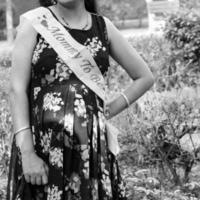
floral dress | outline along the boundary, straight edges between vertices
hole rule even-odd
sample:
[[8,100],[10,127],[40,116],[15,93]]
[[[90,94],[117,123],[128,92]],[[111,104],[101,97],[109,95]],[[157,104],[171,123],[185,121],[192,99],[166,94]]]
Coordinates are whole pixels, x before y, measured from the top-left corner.
[[[13,137],[9,170],[6,200],[127,200],[125,184],[121,178],[116,157],[108,150],[105,125],[105,118],[103,112],[103,101],[81,81],[74,74],[42,36],[38,32],[37,37],[37,42],[32,56],[31,75],[29,94],[30,121],[34,142],[35,151],[49,166],[48,184],[44,185],[34,185],[26,182],[22,170],[21,155]],[[92,24],[91,28],[87,30],[69,29],[65,27],[74,38],[89,49],[104,77],[109,67],[109,46],[104,18],[99,15],[91,13],[92,19]]]

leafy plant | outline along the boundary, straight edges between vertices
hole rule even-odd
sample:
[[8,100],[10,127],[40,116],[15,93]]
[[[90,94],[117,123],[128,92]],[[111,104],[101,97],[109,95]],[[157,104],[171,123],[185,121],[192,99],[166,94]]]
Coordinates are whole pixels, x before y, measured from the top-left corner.
[[192,13],[181,13],[178,15],[172,15],[169,19],[167,25],[165,29],[165,38],[171,43],[170,52],[171,71],[177,74],[177,78],[180,84],[186,84],[189,86],[195,86],[199,85],[200,59],[200,23],[199,25],[200,19],[200,15]]

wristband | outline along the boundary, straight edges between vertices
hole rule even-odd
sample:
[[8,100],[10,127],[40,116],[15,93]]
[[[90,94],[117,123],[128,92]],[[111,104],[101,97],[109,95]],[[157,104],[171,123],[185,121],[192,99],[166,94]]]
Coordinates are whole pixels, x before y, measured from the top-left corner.
[[30,129],[32,127],[28,126],[25,126],[27,127],[23,127],[18,130],[14,133],[15,136],[22,131],[27,130],[25,129]]
[[126,95],[122,92],[120,94],[122,95],[126,102],[128,108],[130,106],[130,102]]

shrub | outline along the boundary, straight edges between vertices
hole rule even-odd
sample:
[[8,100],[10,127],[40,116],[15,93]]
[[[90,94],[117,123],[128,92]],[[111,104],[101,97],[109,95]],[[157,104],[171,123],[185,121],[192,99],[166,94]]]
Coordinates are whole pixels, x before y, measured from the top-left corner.
[[8,90],[8,86],[10,70],[11,69],[7,68],[0,67],[0,175],[4,173],[7,173],[7,169],[9,158],[9,140],[11,135],[12,127],[12,121],[11,117],[9,101]]
[[200,59],[200,16],[194,14],[190,14],[186,14],[172,15],[169,19],[167,25],[165,29],[165,38],[169,41],[171,45],[170,52],[171,71],[173,71],[178,74],[177,78],[179,79],[179,84],[186,84],[189,86],[195,86],[199,85]]

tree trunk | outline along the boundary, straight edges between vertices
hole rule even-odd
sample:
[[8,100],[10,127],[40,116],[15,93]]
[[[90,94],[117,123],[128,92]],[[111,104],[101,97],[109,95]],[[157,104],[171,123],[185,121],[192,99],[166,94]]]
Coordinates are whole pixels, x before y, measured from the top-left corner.
[[13,34],[13,20],[12,5],[12,0],[6,0],[6,18],[7,34],[7,40],[10,44],[12,42],[14,37]]

